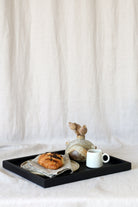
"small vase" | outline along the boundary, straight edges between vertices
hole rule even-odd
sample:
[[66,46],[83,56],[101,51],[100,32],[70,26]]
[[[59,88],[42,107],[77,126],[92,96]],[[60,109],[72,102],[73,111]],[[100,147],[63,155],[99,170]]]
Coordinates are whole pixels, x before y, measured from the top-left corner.
[[80,135],[76,137],[78,138],[68,143],[66,147],[65,153],[69,154],[70,158],[76,161],[81,162],[85,162],[86,160],[87,151],[90,149],[95,149],[96,147],[95,148],[94,144],[87,140],[85,140],[85,136]]

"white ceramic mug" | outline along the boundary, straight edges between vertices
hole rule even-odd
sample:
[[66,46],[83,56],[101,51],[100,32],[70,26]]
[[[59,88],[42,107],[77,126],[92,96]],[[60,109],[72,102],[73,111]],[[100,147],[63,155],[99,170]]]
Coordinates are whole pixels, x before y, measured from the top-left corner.
[[98,168],[103,166],[103,163],[108,163],[110,159],[110,156],[106,153],[102,153],[102,150],[100,149],[89,149],[87,152],[86,162],[86,166],[90,168]]

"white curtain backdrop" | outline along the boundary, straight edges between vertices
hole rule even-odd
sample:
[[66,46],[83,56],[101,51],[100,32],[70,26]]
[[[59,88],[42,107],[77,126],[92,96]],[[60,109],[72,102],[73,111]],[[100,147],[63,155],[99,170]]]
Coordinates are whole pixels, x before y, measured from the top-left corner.
[[48,0],[0,0],[0,144],[15,143],[38,143],[53,144],[51,143],[63,144],[69,139],[73,139],[75,136],[68,126],[69,121],[87,125],[88,131],[86,138],[90,140],[94,143],[101,143],[134,144],[138,143],[138,0],[132,0]]
[[[42,207],[46,206],[57,207],[61,206],[72,207],[91,207],[94,203],[94,207],[118,207],[134,207],[138,206],[138,88],[138,0],[0,0],[0,206],[5,207],[25,206]],[[69,121],[87,125],[88,131],[86,138],[107,153],[112,156],[128,161],[132,163],[132,169],[128,171],[67,184],[44,189],[13,173],[3,168],[2,161],[4,160],[52,151],[65,149],[65,143],[75,138],[75,134],[69,128],[68,123]]]

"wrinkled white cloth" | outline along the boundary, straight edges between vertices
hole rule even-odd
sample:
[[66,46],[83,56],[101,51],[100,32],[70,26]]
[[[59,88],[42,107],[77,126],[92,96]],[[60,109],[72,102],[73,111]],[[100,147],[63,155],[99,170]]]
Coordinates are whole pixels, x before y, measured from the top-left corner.
[[117,140],[121,142],[129,144],[133,143],[137,144],[138,130],[138,20],[138,0],[61,0],[57,1],[51,0],[24,0],[20,1],[14,0],[0,0],[0,144],[32,143],[36,142],[39,143],[62,144],[67,139],[71,137],[73,133],[68,129],[67,122],[72,121],[87,125],[88,129],[88,138],[97,143],[113,142]]
[[68,155],[66,154],[64,155],[63,156],[63,164],[64,162],[63,166],[58,169],[55,170],[47,169],[38,164],[38,160],[40,155],[36,156],[34,159],[30,160],[28,160],[22,163],[21,166],[24,169],[28,170],[33,173],[38,174],[49,177],[50,178],[52,178],[61,174],[68,170],[69,171],[73,173],[73,167],[71,163],[71,161]]
[[30,207],[30,205],[34,207],[40,206],[49,206],[54,207],[61,206],[74,207],[83,206],[90,207],[93,205],[96,207],[111,207],[109,206],[116,207],[136,207],[138,204],[138,146],[128,146],[122,145],[114,146],[112,145],[100,146],[103,150],[111,155],[128,161],[132,163],[132,170],[127,171],[104,176],[80,181],[57,186],[49,188],[43,188],[13,173],[7,170],[2,168],[2,160],[42,153],[47,151],[62,150],[64,146],[59,146],[59,148],[56,146],[48,146],[44,144],[42,145],[15,145],[7,147],[0,148],[0,164],[1,162],[0,171],[0,206],[5,207],[9,206],[12,207],[21,206]]
[[[46,206],[87,207],[91,206],[98,207],[134,207],[138,206],[138,96],[138,0],[132,0],[61,0],[57,1],[51,0],[0,0],[0,159],[1,163],[0,172],[0,206],[21,206],[25,207]],[[48,189],[44,189],[32,183],[17,175],[3,169],[2,166],[2,160],[25,156],[52,150],[64,149],[66,141],[74,139],[73,133],[66,124],[70,121],[88,125],[88,132],[86,138],[91,141],[97,146],[112,155],[132,162],[132,170],[129,171],[58,186]]]

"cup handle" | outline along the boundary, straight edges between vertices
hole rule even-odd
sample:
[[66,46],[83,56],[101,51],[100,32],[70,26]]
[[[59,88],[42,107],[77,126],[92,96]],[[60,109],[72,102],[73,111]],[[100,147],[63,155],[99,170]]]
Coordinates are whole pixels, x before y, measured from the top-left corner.
[[[103,163],[108,163],[110,161],[110,157],[107,153],[103,153],[102,155],[102,159]],[[105,158],[106,156],[106,160]]]

